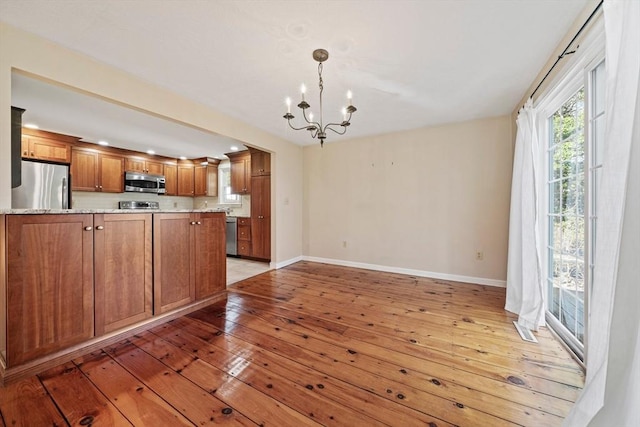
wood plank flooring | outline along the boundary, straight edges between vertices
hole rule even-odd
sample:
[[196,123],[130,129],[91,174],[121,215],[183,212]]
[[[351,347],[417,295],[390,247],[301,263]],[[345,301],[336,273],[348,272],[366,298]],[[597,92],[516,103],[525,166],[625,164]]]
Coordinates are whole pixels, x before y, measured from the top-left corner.
[[546,329],[537,333],[539,345],[522,341],[511,323],[515,317],[504,310],[505,289],[304,262],[244,280],[230,287],[227,300],[157,327],[123,342],[0,389],[0,409],[2,426],[75,425],[114,426],[233,425],[297,426],[316,425],[355,426],[553,426],[560,425],[583,387],[584,373]]

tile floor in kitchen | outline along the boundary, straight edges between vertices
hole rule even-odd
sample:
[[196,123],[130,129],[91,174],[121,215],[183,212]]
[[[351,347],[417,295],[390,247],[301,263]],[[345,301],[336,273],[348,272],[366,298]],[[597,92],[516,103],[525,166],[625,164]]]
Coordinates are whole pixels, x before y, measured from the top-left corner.
[[227,286],[250,277],[263,273],[269,270],[269,263],[249,260],[232,257],[227,257]]

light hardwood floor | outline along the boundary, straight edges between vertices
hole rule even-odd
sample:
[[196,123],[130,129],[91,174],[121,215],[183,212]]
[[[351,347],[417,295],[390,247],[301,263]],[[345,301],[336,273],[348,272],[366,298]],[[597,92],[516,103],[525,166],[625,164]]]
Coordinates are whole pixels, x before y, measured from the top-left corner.
[[301,262],[280,270],[273,270],[230,286],[228,300],[170,322],[115,345],[0,390],[0,409],[4,425],[146,425],[150,426],[230,424],[286,426],[319,425],[360,426],[499,426],[508,425],[559,426],[583,385],[583,371],[545,329],[538,333],[539,345],[521,341],[511,322],[515,318],[503,310],[505,293],[503,289],[313,263]]

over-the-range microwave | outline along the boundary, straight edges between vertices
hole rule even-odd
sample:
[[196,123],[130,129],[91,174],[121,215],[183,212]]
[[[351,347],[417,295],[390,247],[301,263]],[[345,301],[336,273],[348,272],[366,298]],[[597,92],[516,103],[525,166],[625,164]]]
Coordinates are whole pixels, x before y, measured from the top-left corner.
[[130,171],[126,171],[125,174],[124,188],[125,192],[135,192],[152,193],[163,194],[166,192],[165,187],[165,177],[161,175],[156,175]]

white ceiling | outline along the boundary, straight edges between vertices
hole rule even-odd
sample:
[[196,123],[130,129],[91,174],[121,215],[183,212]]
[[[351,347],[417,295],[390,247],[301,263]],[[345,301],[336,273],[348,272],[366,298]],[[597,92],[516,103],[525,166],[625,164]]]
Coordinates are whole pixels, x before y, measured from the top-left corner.
[[[252,0],[93,0],[0,0],[0,19],[109,64],[300,145],[315,143],[306,132],[290,130],[282,116],[285,111],[284,98],[291,96],[297,104],[299,85],[304,82],[308,88],[307,100],[318,113],[317,64],[310,55],[315,48],[326,48],[331,56],[324,66],[324,119],[340,120],[339,111],[346,103],[346,90],[353,90],[353,104],[358,108],[346,136],[328,135],[327,142],[510,113],[588,0],[377,0],[324,1]],[[147,125],[114,113],[118,127],[131,144],[144,136]],[[104,117],[94,116],[87,123],[98,127]],[[159,141],[158,152],[171,148],[175,151],[175,147]],[[52,112],[37,111],[43,117]],[[293,106],[293,115],[301,116]],[[206,152],[209,157],[220,153]],[[115,128],[112,122],[104,128]]]

